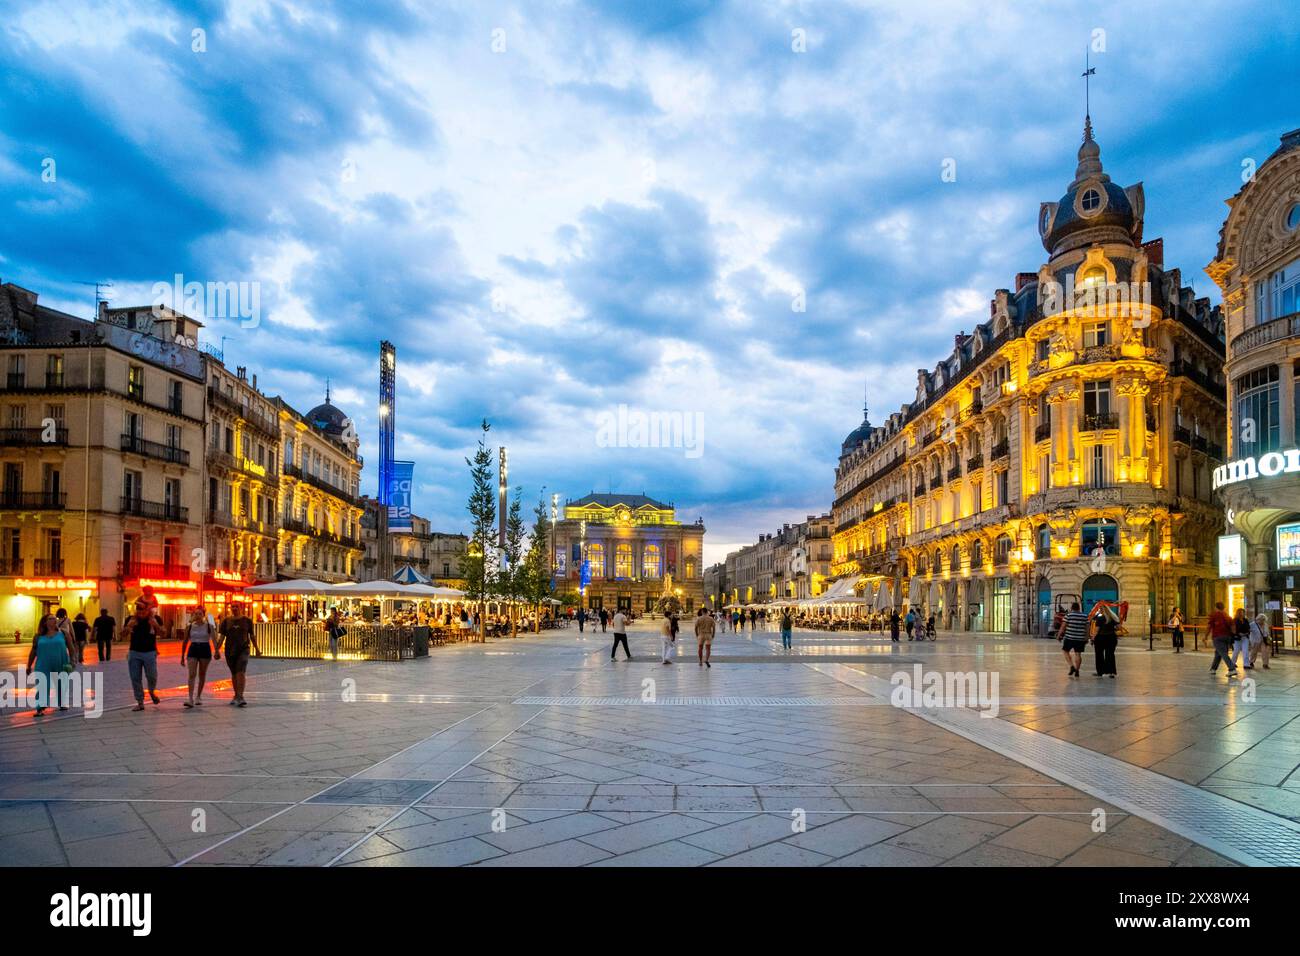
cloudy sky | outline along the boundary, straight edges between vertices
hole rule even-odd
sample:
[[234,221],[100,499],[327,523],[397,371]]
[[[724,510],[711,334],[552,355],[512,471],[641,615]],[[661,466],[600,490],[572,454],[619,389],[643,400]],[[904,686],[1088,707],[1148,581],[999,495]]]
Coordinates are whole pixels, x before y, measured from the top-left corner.
[[[325,378],[363,436],[366,491],[375,490],[378,339],[398,346],[398,457],[417,461],[415,509],[445,529],[463,529],[467,455],[484,416],[511,451],[511,476],[532,502],[543,485],[568,497],[613,489],[673,500],[684,518],[705,517],[710,560],[766,530],[829,508],[838,444],[860,421],[865,388],[876,421],[899,406],[960,331],[987,317],[990,296],[1044,259],[1034,226],[1039,202],[1057,200],[1072,177],[1082,121],[1084,51],[1093,47],[1092,114],[1106,169],[1123,185],[1145,181],[1148,237],[1164,236],[1166,259],[1203,293],[1226,198],[1239,189],[1244,161],[1261,162],[1296,125],[1297,23],[1271,2],[1215,3],[1213,11],[1183,2],[855,3],[554,2],[180,3],[0,3],[0,278],[36,290],[45,304],[89,316],[92,280],[112,280],[114,306],[147,304],[157,281],[258,282],[260,321],[208,317],[204,337],[302,411],[321,401]],[[702,428],[700,449],[612,447],[600,425],[623,404],[632,412],[683,413]]]

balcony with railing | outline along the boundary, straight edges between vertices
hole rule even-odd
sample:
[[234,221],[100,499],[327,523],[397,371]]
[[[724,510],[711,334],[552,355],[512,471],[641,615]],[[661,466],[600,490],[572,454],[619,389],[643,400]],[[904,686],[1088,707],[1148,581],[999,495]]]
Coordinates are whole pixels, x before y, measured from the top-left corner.
[[1091,432],[1118,428],[1119,413],[1109,412],[1105,413],[1084,414],[1080,428],[1082,432]]
[[65,510],[67,501],[67,494],[63,492],[40,491],[32,492],[4,489],[0,494],[0,510],[22,510],[26,511],[49,510]]
[[208,509],[206,517],[206,524],[235,529],[239,528],[235,518],[230,512],[218,509]]
[[45,446],[62,447],[68,445],[68,428],[55,426],[52,430],[38,427],[28,428],[0,428],[0,447],[28,447]]
[[47,557],[33,560],[33,574],[37,576],[64,575],[64,560],[60,557]]
[[320,477],[312,475],[296,465],[289,464],[284,467],[285,475],[308,483],[321,490],[350,504],[356,505],[358,503],[351,493],[334,485],[330,482]]
[[985,460],[981,454],[977,454],[968,459],[967,458],[966,468],[968,473],[982,468]]
[[18,577],[25,576],[25,559],[19,558],[0,559],[0,576],[14,576]]
[[1052,431],[1050,422],[1043,422],[1035,427],[1034,436],[1035,442],[1043,441],[1051,438]]
[[961,469],[959,465],[954,465],[953,467],[949,468],[946,474],[948,481],[953,481],[961,477]]
[[122,579],[187,580],[191,579],[191,568],[187,565],[174,561],[168,562],[149,562],[137,560],[119,561],[117,565],[117,576]]
[[189,452],[181,448],[157,442],[147,440],[137,435],[121,434],[121,447],[122,451],[167,462],[188,466],[190,462]]
[[1009,439],[1005,439],[992,447],[990,454],[990,461],[995,461],[1004,458],[1009,457]]
[[148,519],[180,523],[188,523],[188,508],[182,507],[173,503],[148,501],[141,498],[123,496],[120,500],[120,512],[124,515],[139,517]]
[[1236,359],[1250,352],[1278,341],[1289,338],[1300,337],[1300,312],[1286,315],[1246,330],[1234,337],[1230,346],[1231,358]]
[[1226,384],[1218,379],[1213,373],[1182,360],[1171,362],[1169,369],[1170,376],[1186,378],[1194,382],[1210,393],[1220,397],[1224,396],[1226,392]]

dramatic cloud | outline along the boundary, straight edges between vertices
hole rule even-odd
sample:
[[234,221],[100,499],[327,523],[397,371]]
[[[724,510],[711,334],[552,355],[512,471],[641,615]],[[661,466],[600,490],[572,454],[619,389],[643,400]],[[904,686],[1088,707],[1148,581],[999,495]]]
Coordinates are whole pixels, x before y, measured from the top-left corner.
[[[916,371],[949,352],[953,335],[987,318],[989,297],[1043,261],[1034,226],[1039,201],[1058,199],[1072,175],[1082,119],[1082,55],[1093,44],[1092,112],[1106,167],[1119,182],[1146,181],[1148,237],[1165,236],[1166,258],[1203,292],[1226,197],[1239,188],[1243,160],[1262,161],[1292,124],[1296,28],[1265,2],[1240,2],[1229,15],[1173,3],[1097,3],[1075,12],[1042,5],[635,2],[504,3],[64,2],[32,2],[11,10],[0,38],[0,278],[35,289],[49,305],[88,314],[90,280],[113,279],[115,305],[145,302],[157,280],[259,281],[263,293],[260,325],[206,316],[205,340],[303,410],[319,402],[326,379],[365,437],[366,488],[374,489],[378,340],[392,339],[399,350],[399,455],[417,460],[417,508],[446,529],[464,526],[465,455],[487,416],[531,502],[541,486],[575,497],[593,489],[649,492],[708,522],[709,556],[830,505],[833,467],[842,437],[859,422],[864,387],[877,420],[911,397]],[[689,458],[681,448],[607,447],[598,423],[620,408],[700,417],[704,454]]]

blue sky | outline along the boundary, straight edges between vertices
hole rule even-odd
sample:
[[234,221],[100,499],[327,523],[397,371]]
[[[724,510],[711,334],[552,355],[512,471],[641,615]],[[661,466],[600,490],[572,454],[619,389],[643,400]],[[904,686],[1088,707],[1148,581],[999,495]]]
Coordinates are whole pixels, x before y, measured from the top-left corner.
[[[571,497],[612,488],[675,501],[684,518],[705,517],[709,559],[778,525],[829,508],[838,444],[860,421],[864,387],[877,421],[914,393],[917,367],[931,367],[959,332],[986,318],[992,294],[1044,260],[1034,227],[1039,202],[1057,200],[1072,177],[1083,118],[1083,53],[1100,38],[1091,108],[1106,170],[1123,185],[1145,181],[1148,237],[1164,236],[1166,260],[1203,294],[1215,293],[1203,271],[1246,160],[1264,161],[1297,114],[1298,19],[1271,3],[1098,2],[1085,4],[576,2],[416,4],[64,2],[0,4],[0,278],[36,290],[46,304],[87,316],[92,295],[81,280],[113,280],[113,305],[147,304],[156,281],[260,282],[263,315],[256,328],[210,317],[206,340],[227,336],[226,357],[304,411],[322,398],[325,377],[363,436],[367,491],[375,490],[377,341],[386,336],[398,346],[398,457],[416,460],[416,509],[449,530],[464,527],[465,463],[483,416],[511,451],[511,476],[532,502],[542,485]],[[618,407],[701,415],[704,453],[598,444],[599,420]],[[956,181],[942,181],[944,160],[956,160]],[[41,178],[44,160],[55,160],[55,181]]]

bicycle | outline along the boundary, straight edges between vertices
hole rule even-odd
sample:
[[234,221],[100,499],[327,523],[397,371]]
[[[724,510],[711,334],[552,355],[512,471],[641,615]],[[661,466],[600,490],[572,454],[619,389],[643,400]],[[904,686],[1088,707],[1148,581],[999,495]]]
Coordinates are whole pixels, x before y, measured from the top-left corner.
[[937,640],[937,630],[934,625],[926,623],[924,632],[929,641],[933,642]]

